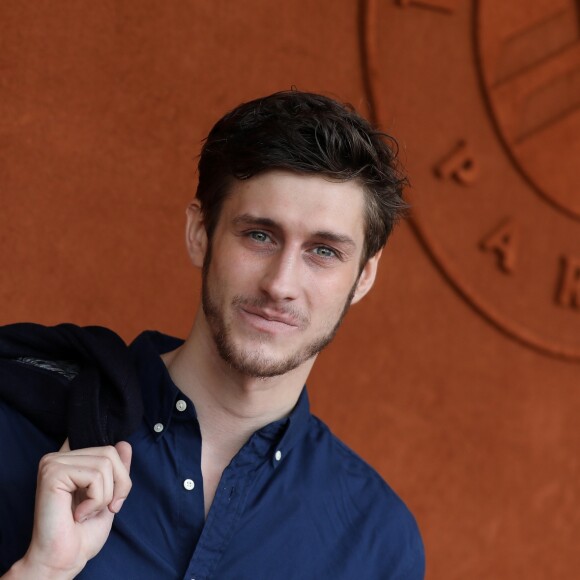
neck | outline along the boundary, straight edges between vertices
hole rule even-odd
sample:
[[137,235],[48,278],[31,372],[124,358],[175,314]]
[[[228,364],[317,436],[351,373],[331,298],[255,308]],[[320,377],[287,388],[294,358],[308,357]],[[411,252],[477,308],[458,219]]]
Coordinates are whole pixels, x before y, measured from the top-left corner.
[[234,369],[220,357],[203,313],[199,311],[190,336],[179,349],[162,356],[173,382],[194,402],[202,437],[201,463],[206,517],[209,510],[223,471],[252,434],[264,426],[289,414],[296,403],[307,376],[314,361],[314,357],[292,371],[277,377],[262,379],[241,374]]
[[262,427],[289,414],[295,405],[314,361],[314,358],[286,374],[269,378],[249,377],[238,372],[220,357],[203,314],[198,313],[192,332],[184,344],[177,350],[162,356],[174,383],[194,402],[205,446],[221,450],[219,455],[228,456],[230,460],[253,433]]

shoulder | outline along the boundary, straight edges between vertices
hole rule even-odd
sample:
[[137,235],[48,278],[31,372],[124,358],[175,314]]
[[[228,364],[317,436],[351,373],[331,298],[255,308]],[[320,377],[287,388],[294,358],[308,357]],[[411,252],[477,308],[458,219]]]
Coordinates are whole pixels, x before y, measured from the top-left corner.
[[388,569],[388,575],[378,577],[417,580],[424,577],[424,549],[418,525],[413,515],[404,502],[376,470],[332,433],[328,426],[313,415],[305,444],[314,450],[313,457],[321,469],[316,468],[317,476],[323,478],[323,494],[327,496],[326,500],[337,506],[342,520],[347,527],[358,531],[358,537],[353,540],[369,558],[369,566],[376,566],[378,575]]

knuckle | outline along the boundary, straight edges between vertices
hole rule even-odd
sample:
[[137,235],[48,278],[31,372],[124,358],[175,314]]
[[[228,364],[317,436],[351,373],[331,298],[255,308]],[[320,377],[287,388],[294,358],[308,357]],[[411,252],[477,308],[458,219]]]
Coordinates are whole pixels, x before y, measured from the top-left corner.
[[41,478],[46,478],[51,474],[57,469],[56,458],[57,458],[55,453],[50,453],[45,455],[40,459],[38,469],[38,473]]
[[117,486],[120,493],[124,495],[128,495],[131,490],[133,485],[131,479],[128,477],[122,480],[117,482]]
[[92,472],[92,476],[94,483],[98,485],[100,487],[98,488],[103,488],[105,484],[105,477],[101,469],[93,469]]
[[41,462],[39,465],[38,473],[38,477],[40,480],[44,480],[48,478],[50,474],[51,470],[51,466],[49,463],[45,463]]
[[95,459],[95,464],[98,469],[104,472],[105,471],[110,471],[112,467],[112,463],[111,459],[107,456],[96,456]]
[[51,462],[52,461],[56,458],[58,454],[56,453],[48,453],[41,457],[39,464],[40,465],[44,465]]
[[49,455],[45,455],[40,459],[39,464],[39,471],[44,469],[46,466],[46,465],[50,463],[50,459],[51,460]]
[[107,446],[102,449],[102,453],[99,457],[103,460],[110,469],[114,469],[115,465],[117,465],[119,461],[119,457],[116,449],[112,446]]
[[111,445],[107,445],[102,448],[102,456],[107,458],[111,461],[115,461],[115,460],[118,456],[116,449]]

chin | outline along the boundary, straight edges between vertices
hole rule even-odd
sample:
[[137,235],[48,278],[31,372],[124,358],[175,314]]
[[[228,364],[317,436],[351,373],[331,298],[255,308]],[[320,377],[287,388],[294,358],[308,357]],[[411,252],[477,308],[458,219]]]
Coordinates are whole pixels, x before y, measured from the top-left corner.
[[235,346],[216,342],[220,356],[227,363],[235,370],[241,374],[249,377],[262,378],[268,378],[282,375],[295,369],[312,357],[309,353],[300,352],[283,355],[279,353],[273,353],[271,349],[264,348],[257,345],[256,348],[249,349],[245,348],[236,348]]

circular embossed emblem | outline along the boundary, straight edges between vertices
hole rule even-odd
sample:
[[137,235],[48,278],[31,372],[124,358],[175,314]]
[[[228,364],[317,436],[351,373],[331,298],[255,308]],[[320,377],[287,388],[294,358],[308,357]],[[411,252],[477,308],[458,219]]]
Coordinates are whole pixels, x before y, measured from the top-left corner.
[[486,0],[478,3],[477,15],[479,52],[483,81],[498,129],[511,155],[532,186],[560,209],[580,220],[580,202],[578,165],[580,158],[580,4],[577,0],[548,0],[531,2],[527,0]]
[[362,0],[362,55],[368,99],[377,122],[387,131],[392,130],[400,139],[404,161],[412,178],[413,226],[429,255],[463,298],[498,329],[527,346],[558,357],[580,361],[580,2],[576,0],[487,0],[479,2],[462,0]]

